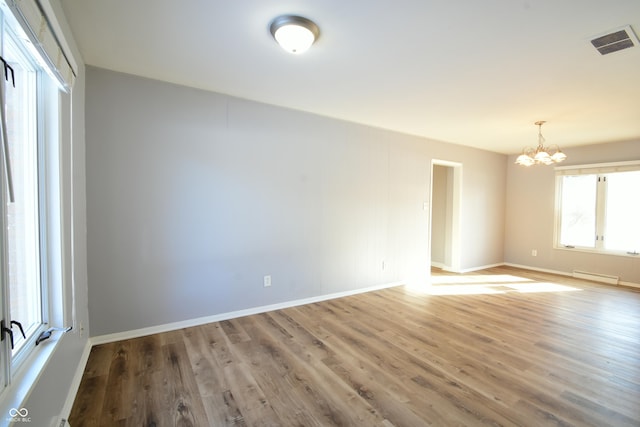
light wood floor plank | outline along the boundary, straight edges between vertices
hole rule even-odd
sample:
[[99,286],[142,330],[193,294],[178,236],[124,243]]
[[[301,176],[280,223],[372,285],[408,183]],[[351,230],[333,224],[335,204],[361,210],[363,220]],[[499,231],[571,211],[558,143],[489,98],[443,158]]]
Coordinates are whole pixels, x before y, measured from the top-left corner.
[[545,273],[502,267],[461,275],[433,271],[434,286],[421,290],[398,287],[99,346],[93,347],[70,417],[71,426],[387,426],[640,426],[640,292]]

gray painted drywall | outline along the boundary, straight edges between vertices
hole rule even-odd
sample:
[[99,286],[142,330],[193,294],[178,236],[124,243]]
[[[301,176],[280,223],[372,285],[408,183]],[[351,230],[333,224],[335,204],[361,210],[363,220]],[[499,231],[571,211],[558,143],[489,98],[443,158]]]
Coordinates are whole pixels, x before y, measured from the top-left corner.
[[[87,67],[86,123],[87,129],[87,179],[89,306],[92,336],[132,330],[266,305],[400,281],[425,281],[429,275],[428,212],[422,208],[429,198],[431,158],[462,162],[469,177],[465,190],[470,198],[464,226],[483,229],[493,237],[485,242],[470,232],[466,250],[480,253],[464,257],[467,266],[502,262],[505,156],[474,149],[438,142],[92,67]],[[263,275],[272,275],[272,287],[263,288]]]
[[[557,249],[553,249],[553,241],[555,206],[555,168],[542,166],[526,168],[515,165],[515,156],[510,156],[508,161],[507,176],[507,209],[505,249],[505,262],[515,264],[570,273],[575,269],[619,276],[622,281],[640,283],[640,258],[634,257],[604,255]],[[621,142],[568,148],[563,150],[569,157],[564,165],[591,164],[635,160],[640,160],[640,141]],[[537,256],[530,255],[533,249],[537,249]],[[637,197],[636,193],[629,197]]]
[[[71,321],[72,306],[75,302],[76,321],[74,330],[59,338],[59,343],[23,405],[29,411],[30,425],[47,426],[60,415],[70,390],[72,381],[80,364],[81,358],[88,341],[89,330],[86,246],[85,139],[84,117],[85,113],[85,72],[84,65],[80,63],[77,78],[71,95],[64,95],[61,101],[62,111],[71,111],[71,115],[62,114],[60,131],[62,144],[60,154],[62,178],[63,234],[62,238],[64,293],[66,317],[67,322]],[[80,57],[58,1],[51,1],[52,9],[75,58]],[[75,285],[75,301],[72,289],[72,278]],[[45,341],[41,346],[52,345],[52,342]],[[84,332],[80,333],[80,325],[84,326]]]

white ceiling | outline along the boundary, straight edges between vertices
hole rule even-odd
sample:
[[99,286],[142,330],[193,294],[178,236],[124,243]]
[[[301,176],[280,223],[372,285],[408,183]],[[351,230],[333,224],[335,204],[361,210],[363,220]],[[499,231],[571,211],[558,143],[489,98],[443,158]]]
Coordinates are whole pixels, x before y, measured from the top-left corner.
[[[315,0],[106,0],[60,0],[86,64],[218,92],[397,131],[508,154],[518,153],[525,145],[537,145],[537,120],[548,120],[542,129],[548,144],[558,143],[570,156],[570,146],[640,138],[640,46],[601,57],[589,41],[595,37],[627,25],[640,32],[640,0]],[[280,14],[298,14],[314,20],[322,33],[315,45],[304,55],[292,55],[279,48],[269,34],[269,23]]]

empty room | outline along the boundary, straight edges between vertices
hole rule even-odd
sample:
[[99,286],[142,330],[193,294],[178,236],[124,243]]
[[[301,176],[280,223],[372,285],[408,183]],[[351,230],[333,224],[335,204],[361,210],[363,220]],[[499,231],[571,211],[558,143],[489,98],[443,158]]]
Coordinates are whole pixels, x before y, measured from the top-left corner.
[[1,315],[0,425],[71,426],[640,426],[640,203],[640,3],[634,0],[590,1],[330,1],[2,0],[1,170]]

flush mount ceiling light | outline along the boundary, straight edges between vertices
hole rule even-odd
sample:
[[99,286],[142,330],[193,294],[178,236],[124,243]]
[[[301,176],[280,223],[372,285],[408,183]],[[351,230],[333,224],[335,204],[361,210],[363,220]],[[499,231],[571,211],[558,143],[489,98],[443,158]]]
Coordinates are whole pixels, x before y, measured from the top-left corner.
[[315,23],[308,19],[303,17],[291,15],[283,15],[274,19],[270,26],[270,32],[279,45],[285,50],[294,54],[300,54],[309,49],[312,44],[316,41],[319,36],[320,32],[318,27]]
[[530,166],[536,164],[550,165],[564,161],[567,157],[560,149],[558,145],[552,145],[546,148],[544,145],[545,140],[541,133],[541,127],[546,121],[538,121],[534,123],[539,127],[538,136],[538,144],[537,148],[527,147],[524,148],[521,155],[517,158],[515,163],[522,166]]

